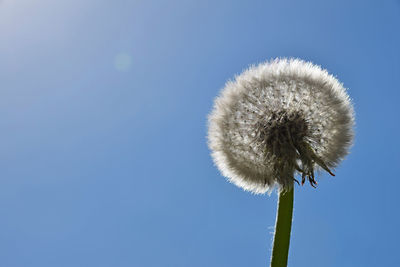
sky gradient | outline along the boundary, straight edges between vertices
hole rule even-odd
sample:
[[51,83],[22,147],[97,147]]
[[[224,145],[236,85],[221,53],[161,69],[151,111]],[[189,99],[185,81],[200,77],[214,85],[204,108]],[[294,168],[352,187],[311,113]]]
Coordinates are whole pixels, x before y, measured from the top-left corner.
[[335,171],[336,178],[323,173],[318,176],[319,188],[296,186],[292,237],[288,266],[361,267],[398,265],[399,229],[399,157],[400,1],[382,1],[155,1],[1,0],[0,8],[0,266],[15,267],[135,266],[210,267],[268,266],[276,208],[276,194],[255,196],[226,182],[213,165],[206,142],[207,118],[215,97],[227,81],[250,65],[278,57],[298,57],[322,66],[343,83],[353,101],[356,114],[356,139],[350,155]]

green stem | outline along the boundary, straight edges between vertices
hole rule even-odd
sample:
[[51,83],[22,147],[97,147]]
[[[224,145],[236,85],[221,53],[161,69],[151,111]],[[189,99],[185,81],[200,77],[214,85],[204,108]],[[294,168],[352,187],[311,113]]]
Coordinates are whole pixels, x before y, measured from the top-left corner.
[[287,267],[288,253],[289,249],[291,228],[292,220],[293,209],[294,189],[294,185],[292,188],[286,191],[279,193],[277,216],[273,246],[271,261],[271,267]]

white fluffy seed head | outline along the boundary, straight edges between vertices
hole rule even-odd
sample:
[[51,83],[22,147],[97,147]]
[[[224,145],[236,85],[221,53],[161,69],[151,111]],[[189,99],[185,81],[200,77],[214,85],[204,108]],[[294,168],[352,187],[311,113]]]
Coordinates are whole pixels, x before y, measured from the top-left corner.
[[217,98],[209,118],[208,140],[214,162],[221,172],[232,183],[254,193],[265,193],[277,186],[281,191],[292,187],[296,172],[301,174],[303,184],[307,178],[313,187],[316,183],[314,176],[314,170],[324,169],[330,173],[347,154],[353,140],[354,113],[351,102],[342,84],[325,70],[311,63],[296,59],[277,59],[250,68],[228,83]]

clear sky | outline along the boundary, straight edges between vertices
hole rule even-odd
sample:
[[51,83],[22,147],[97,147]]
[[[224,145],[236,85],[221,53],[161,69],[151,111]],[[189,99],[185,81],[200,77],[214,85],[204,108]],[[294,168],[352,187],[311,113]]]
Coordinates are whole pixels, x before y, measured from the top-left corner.
[[288,266],[305,267],[313,266],[336,267],[398,266],[399,262],[400,214],[399,202],[400,62],[400,0],[374,1],[281,1],[182,1],[17,0],[1,0],[0,9],[0,266],[13,267],[138,266],[205,267],[268,266],[276,206],[276,194],[255,196],[226,182],[213,165],[206,143],[207,117],[214,99],[227,80],[250,65],[277,57],[298,57],[321,65],[343,82],[354,102],[356,114],[356,141],[351,154],[336,171],[336,177],[320,175],[318,188],[296,186],[293,229]]

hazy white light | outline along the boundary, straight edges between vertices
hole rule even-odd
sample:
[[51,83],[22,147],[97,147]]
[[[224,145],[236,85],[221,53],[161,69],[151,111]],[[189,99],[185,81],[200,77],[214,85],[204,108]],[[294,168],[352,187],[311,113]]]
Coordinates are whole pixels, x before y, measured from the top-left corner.
[[114,59],[114,67],[119,71],[128,71],[130,67],[132,62],[131,57],[129,54],[125,53],[120,53],[116,55]]

